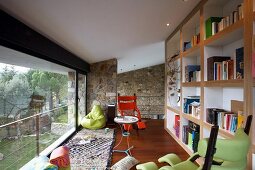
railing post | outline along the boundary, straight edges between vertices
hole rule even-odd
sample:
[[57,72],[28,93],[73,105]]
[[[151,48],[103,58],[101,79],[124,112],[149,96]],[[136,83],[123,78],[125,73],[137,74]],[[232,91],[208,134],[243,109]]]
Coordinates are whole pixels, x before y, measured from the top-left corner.
[[40,153],[39,148],[39,114],[35,113],[37,114],[36,117],[36,155],[39,156],[39,151]]

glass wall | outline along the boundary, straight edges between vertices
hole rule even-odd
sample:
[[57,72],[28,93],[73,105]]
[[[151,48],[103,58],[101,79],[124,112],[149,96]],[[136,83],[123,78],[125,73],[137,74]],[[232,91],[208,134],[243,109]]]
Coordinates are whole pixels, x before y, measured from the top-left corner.
[[[47,155],[70,135],[75,131],[76,115],[75,101],[76,89],[76,74],[75,70],[65,67],[21,53],[4,47],[0,47],[0,170],[10,169],[11,170],[20,168],[36,156],[40,154]],[[78,112],[80,118],[85,115],[85,103],[86,79],[85,75],[79,74],[79,104]]]

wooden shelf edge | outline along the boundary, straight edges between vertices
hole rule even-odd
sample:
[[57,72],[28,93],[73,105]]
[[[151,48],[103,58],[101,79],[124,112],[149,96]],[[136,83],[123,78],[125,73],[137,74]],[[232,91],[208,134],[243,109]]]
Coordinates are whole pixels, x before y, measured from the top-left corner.
[[178,108],[172,108],[174,107],[167,106],[167,110],[168,109],[176,113],[176,114],[180,114],[180,110],[176,109]]
[[194,87],[202,85],[201,84],[201,82],[183,82],[182,85],[182,87]]
[[253,11],[253,21],[255,21],[255,11]]
[[[234,134],[226,130],[219,128],[219,130],[218,134],[221,136],[228,138],[233,138],[234,136]],[[205,128],[209,129],[210,130],[212,126],[213,125],[206,122],[203,123],[203,124]]]
[[238,79],[233,79],[231,80],[223,80],[207,81],[203,82],[203,85],[206,87],[243,87],[244,82],[243,78],[242,80]]
[[200,44],[198,44],[190,48],[185,51],[182,52],[182,57],[186,57],[190,54],[194,52],[195,52],[195,51],[200,49]]
[[244,23],[242,18],[241,20],[239,20],[235,23],[226,28],[221,31],[210,37],[205,40],[204,41],[204,46],[208,45],[214,41],[230,33],[239,28],[243,27]]
[[175,134],[175,133],[171,131],[171,130],[166,127],[165,129],[171,136],[172,137],[176,140],[176,142],[180,144],[180,140],[179,139]]
[[199,125],[200,125],[200,121],[199,118],[193,116],[189,114],[181,113],[183,114],[181,114],[183,118],[184,116],[184,118],[189,120]]

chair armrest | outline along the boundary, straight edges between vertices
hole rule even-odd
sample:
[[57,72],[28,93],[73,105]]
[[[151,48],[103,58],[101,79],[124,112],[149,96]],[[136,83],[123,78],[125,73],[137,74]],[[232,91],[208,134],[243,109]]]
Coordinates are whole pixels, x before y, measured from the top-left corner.
[[158,162],[162,163],[165,162],[171,165],[172,166],[173,166],[183,161],[175,154],[168,154],[158,159]]
[[158,166],[153,162],[146,162],[148,163],[144,163],[142,164],[136,165],[136,169],[139,170],[158,170]]

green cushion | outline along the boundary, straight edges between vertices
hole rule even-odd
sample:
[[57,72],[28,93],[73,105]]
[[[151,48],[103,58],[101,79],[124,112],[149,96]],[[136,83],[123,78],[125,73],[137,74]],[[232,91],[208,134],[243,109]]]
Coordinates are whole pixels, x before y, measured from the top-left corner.
[[173,168],[172,166],[173,170],[197,170],[199,167],[195,164],[192,162],[187,160],[187,161],[182,162],[173,166]]
[[104,127],[106,123],[106,119],[102,110],[100,106],[101,105],[94,105],[92,111],[82,119],[81,124],[84,128],[92,129],[96,130],[94,129],[99,129]]

